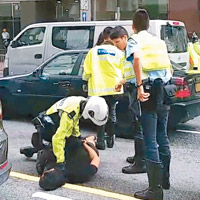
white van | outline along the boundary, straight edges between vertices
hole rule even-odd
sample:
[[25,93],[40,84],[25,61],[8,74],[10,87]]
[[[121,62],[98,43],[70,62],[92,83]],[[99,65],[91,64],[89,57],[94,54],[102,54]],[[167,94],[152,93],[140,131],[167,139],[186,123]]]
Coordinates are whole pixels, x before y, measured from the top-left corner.
[[[120,25],[127,29],[130,36],[132,33],[132,20],[126,21],[102,21],[80,22],[65,22],[45,23],[41,23],[33,24],[28,26],[19,33],[13,40],[9,46],[6,56],[4,66],[4,75],[8,74],[11,75],[16,74],[20,74],[30,72],[34,69],[44,61],[54,54],[60,51],[71,49],[84,49],[93,47],[95,45],[99,35],[104,28],[108,26],[115,26]],[[175,21],[163,20],[150,20],[150,27],[149,31],[153,34],[166,41],[166,37],[173,37],[180,38],[180,40],[174,40],[175,45],[181,46],[171,50],[169,44],[168,46],[168,50],[170,54],[170,58],[175,62],[181,63],[183,66],[186,62],[187,56],[185,56],[187,49],[184,48],[187,46],[187,36],[184,24],[180,22]],[[180,41],[184,42],[184,44],[181,44]],[[189,60],[189,53],[188,55],[188,62]],[[181,45],[184,45],[183,49]]]
[[186,28],[183,22],[171,20],[151,20],[150,23],[149,32],[165,41],[165,42],[167,46],[169,56],[172,61],[179,64],[181,66],[181,70],[187,71],[189,68],[189,53],[187,48],[188,44],[188,40]]

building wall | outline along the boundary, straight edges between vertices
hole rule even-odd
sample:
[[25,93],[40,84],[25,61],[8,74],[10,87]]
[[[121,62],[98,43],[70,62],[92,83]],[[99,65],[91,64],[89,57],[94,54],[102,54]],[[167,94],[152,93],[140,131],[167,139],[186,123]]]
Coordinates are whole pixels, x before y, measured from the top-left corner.
[[36,2],[21,2],[20,7],[21,5],[21,29],[22,29],[26,26],[35,22],[36,20]]
[[194,31],[198,33],[200,33],[200,15],[199,0],[169,0],[169,10],[168,15],[169,19],[174,19],[182,21],[186,24],[186,27],[189,34]]
[[21,28],[23,28],[28,25],[34,23],[42,22],[55,21],[56,15],[55,3],[52,1],[46,2],[48,1],[28,1],[24,1],[20,3],[21,9]]

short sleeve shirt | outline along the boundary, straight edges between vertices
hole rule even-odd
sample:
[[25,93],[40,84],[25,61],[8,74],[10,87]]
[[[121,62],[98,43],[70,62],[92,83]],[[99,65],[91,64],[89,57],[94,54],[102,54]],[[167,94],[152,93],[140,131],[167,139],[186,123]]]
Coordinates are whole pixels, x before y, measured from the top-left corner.
[[[128,61],[132,63],[133,66],[133,54],[138,51],[140,50],[140,48],[138,44],[134,39],[130,38],[128,39],[128,43],[125,51],[126,61]],[[127,82],[136,83],[136,78],[134,78],[132,79],[127,81]]]

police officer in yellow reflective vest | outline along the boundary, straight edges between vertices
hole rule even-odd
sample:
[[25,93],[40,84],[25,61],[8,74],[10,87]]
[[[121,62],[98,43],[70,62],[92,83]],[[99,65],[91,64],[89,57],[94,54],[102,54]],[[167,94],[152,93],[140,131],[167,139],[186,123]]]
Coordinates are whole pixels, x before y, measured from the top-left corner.
[[46,111],[46,115],[50,115],[54,113],[59,113],[61,117],[59,127],[54,135],[53,134],[52,141],[53,151],[56,157],[57,161],[57,163],[61,163],[61,164],[68,160],[65,157],[65,147],[66,139],[70,140],[70,137],[80,137],[81,135],[79,129],[79,120],[83,115],[84,119],[90,119],[93,123],[99,126],[100,126],[104,125],[107,121],[108,117],[108,108],[106,103],[104,99],[100,97],[92,97],[88,99],[87,99],[83,97],[72,96],[72,97],[65,98],[57,102]]
[[[88,96],[100,96],[104,97],[109,107],[109,118],[108,122],[106,126],[107,138],[107,147],[112,148],[114,144],[114,140],[116,121],[116,100],[115,95],[123,94],[123,88],[118,92],[115,91],[115,85],[123,79],[123,66],[124,56],[123,52],[118,49],[118,48],[114,46],[113,42],[106,40],[103,44],[93,47],[88,53],[85,60],[84,65],[83,80],[88,81]],[[102,127],[97,130],[97,148],[104,150],[105,148],[105,139],[104,137],[105,127]]]
[[139,199],[152,200],[163,200],[163,189],[170,189],[169,175],[169,171],[171,155],[170,150],[169,141],[167,133],[167,125],[169,109],[169,106],[163,104],[164,96],[164,85],[168,83],[172,75],[170,61],[168,57],[167,50],[165,42],[155,37],[146,31],[149,27],[149,15],[145,9],[139,9],[134,13],[133,20],[133,29],[135,34],[132,37],[136,44],[140,46],[140,50],[134,53],[134,67],[137,83],[138,92],[137,96],[141,102],[142,113],[141,118],[141,122],[143,130],[145,149],[146,168],[148,177],[149,185],[147,189],[135,193],[134,196]]
[[[189,53],[190,59],[190,70],[200,70],[200,45],[198,41],[198,37],[195,32],[194,34],[193,32],[192,39],[192,43],[189,43],[188,46]],[[193,72],[196,73],[196,71]]]

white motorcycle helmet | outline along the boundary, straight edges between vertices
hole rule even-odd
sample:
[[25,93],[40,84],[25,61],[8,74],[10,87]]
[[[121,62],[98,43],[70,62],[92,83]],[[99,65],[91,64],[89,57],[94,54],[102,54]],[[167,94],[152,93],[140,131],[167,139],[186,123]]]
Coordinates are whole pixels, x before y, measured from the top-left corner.
[[93,96],[89,98],[83,111],[82,115],[84,118],[85,119],[89,119],[95,124],[99,126],[103,126],[107,122],[108,118],[108,106],[104,98],[95,96]]

